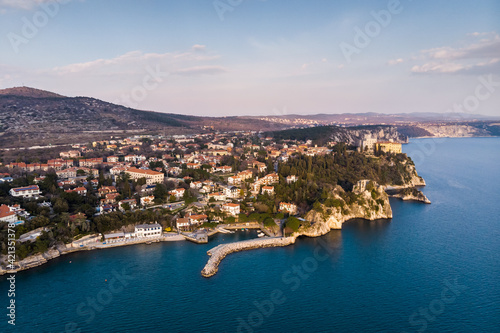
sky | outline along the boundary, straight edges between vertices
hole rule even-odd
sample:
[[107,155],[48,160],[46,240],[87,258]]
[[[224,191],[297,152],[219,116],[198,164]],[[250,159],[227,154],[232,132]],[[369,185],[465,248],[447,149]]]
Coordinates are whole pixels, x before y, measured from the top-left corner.
[[500,116],[500,1],[492,0],[461,1],[419,0],[358,1],[346,0],[106,0],[0,0],[0,88],[27,86],[51,91],[67,96],[87,96],[143,110],[207,116],[261,115],[278,116],[290,114],[353,113],[463,112]]

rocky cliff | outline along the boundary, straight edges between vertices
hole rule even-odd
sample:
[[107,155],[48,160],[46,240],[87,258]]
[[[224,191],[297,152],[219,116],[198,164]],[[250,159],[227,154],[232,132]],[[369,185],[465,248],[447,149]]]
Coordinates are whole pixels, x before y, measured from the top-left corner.
[[408,138],[404,135],[398,132],[397,128],[392,126],[364,126],[366,127],[339,128],[339,130],[332,134],[331,139],[337,142],[344,142],[353,145],[358,146],[362,140],[366,140],[368,138],[372,138],[380,141],[407,142]]
[[389,196],[402,199],[404,201],[417,201],[425,203],[430,204],[431,202],[421,191],[414,187],[409,187],[402,189],[386,190]]
[[327,233],[332,229],[341,229],[343,223],[351,219],[360,218],[368,220],[384,219],[388,219],[392,218],[392,210],[390,205],[388,196],[385,192],[383,187],[373,183],[373,188],[368,188],[357,190],[350,195],[349,199],[345,199],[347,195],[341,187],[337,186],[331,193],[331,197],[334,207],[328,207],[323,204],[319,210],[313,209],[306,214],[305,219],[311,225],[302,225],[296,234],[311,237],[315,237],[323,235]]

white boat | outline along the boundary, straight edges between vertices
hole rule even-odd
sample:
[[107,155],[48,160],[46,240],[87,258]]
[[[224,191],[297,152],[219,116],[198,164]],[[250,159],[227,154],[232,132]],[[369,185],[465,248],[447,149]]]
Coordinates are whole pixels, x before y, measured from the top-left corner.
[[258,237],[263,237],[266,235],[262,232],[258,232],[257,236],[258,234]]

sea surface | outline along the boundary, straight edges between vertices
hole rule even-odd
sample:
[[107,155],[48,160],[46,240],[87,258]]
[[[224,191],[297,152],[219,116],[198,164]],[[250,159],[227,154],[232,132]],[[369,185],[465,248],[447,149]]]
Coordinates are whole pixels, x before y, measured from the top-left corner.
[[473,332],[500,332],[500,138],[466,138],[462,139],[417,139],[404,146],[404,151],[414,158],[419,174],[425,178],[427,185],[423,190],[433,204],[391,200],[394,216],[392,220],[368,221],[354,220],[344,224],[344,228],[319,238],[299,238],[295,245],[283,248],[262,249],[232,254],[221,263],[218,274],[208,280],[199,274],[208,259],[206,251],[220,243],[256,237],[255,231],[244,231],[229,235],[218,235],[207,245],[178,242],[133,246],[72,254],[58,258],[41,267],[18,273],[16,279],[16,329],[7,324],[7,284],[5,276],[0,278],[1,321],[0,332]]

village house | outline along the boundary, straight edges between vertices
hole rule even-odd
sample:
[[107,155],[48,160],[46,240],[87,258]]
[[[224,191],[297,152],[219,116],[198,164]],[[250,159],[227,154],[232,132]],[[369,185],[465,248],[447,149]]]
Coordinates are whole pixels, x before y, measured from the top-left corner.
[[222,205],[222,211],[228,213],[229,215],[236,216],[240,214],[240,204],[229,203],[225,203],[227,204]]
[[149,206],[154,204],[154,199],[156,198],[152,195],[148,196],[145,196],[140,198],[141,205],[145,207],[145,206]]
[[249,179],[253,178],[253,174],[250,170],[247,170],[240,172],[237,174],[228,178],[228,183],[231,185],[237,185],[246,180]]
[[84,187],[78,187],[74,189],[70,189],[65,191],[66,193],[70,193],[75,192],[80,195],[83,196],[87,195],[87,189]]
[[111,156],[107,157],[107,162],[110,163],[117,163],[119,162],[119,158],[116,156]]
[[127,204],[128,204],[131,210],[135,209],[137,205],[136,199],[125,199],[118,202],[118,207],[121,211],[125,211],[124,205]]
[[240,189],[234,186],[228,186],[223,188],[223,191],[227,198],[238,198],[240,195]]
[[96,167],[102,164],[103,164],[103,158],[92,158],[90,159],[83,159],[79,160],[79,166],[82,167],[86,167],[91,168]]
[[26,187],[12,188],[9,192],[11,196],[15,197],[30,198],[34,197],[36,198],[41,195],[41,192],[38,185],[31,185]]
[[225,201],[227,196],[220,192],[214,192],[216,193],[211,193],[207,195],[208,200],[213,199],[216,201]]
[[266,194],[272,196],[270,195],[274,195],[274,186],[263,186],[261,192],[262,194]]
[[108,204],[112,204],[116,203],[116,198],[121,195],[118,193],[108,193],[110,194],[106,194],[104,199],[101,199],[101,203]]
[[214,172],[229,173],[232,172],[232,167],[230,166],[217,166],[212,169],[213,173]]
[[295,183],[298,179],[298,177],[294,175],[291,175],[286,178],[286,183],[289,184]]
[[185,217],[186,218],[178,218],[176,221],[176,228],[179,230],[187,230],[191,227],[189,218]]
[[171,195],[174,196],[176,199],[177,200],[181,199],[184,196],[185,190],[184,188],[179,188],[172,190],[168,192],[170,196]]
[[293,215],[297,214],[297,207],[295,204],[283,202],[280,202],[279,211],[285,213],[289,213],[287,214]]
[[201,164],[199,163],[187,163],[186,165],[188,169],[199,169],[201,168]]
[[188,217],[191,225],[200,225],[208,221],[208,216],[206,215],[192,215]]
[[259,174],[260,172],[264,172],[268,169],[267,168],[266,164],[258,161],[254,161],[252,164],[252,167],[258,170]]
[[203,183],[201,181],[197,181],[195,182],[191,182],[190,184],[190,188],[195,189],[199,189],[203,187]]
[[[124,161],[127,162],[129,162],[135,164],[139,163],[141,161],[146,161],[146,156],[142,155],[128,155],[124,157]],[[136,148],[140,149],[139,147]]]
[[12,209],[8,206],[3,204],[1,205],[0,206],[0,222],[2,222],[13,223],[18,221],[18,219],[15,212],[11,210]]
[[117,189],[113,186],[102,186],[98,191],[99,196],[103,196],[110,193],[116,193],[117,191]]
[[61,152],[60,155],[61,158],[69,159],[72,158],[77,158],[81,156],[81,155],[80,151],[76,150],[72,150],[65,152]]

